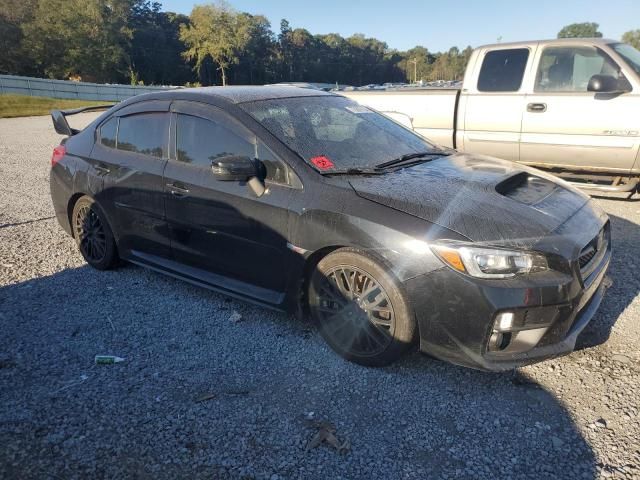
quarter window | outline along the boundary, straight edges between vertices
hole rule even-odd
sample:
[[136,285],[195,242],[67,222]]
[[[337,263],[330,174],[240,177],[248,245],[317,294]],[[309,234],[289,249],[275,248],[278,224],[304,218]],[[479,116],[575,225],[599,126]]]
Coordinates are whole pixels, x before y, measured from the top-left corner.
[[588,83],[592,76],[599,74],[611,76],[619,80],[624,80],[623,76],[615,62],[600,50],[594,47],[584,46],[574,47],[549,47],[544,50],[540,60],[536,77],[535,91],[550,92],[587,92]]
[[100,141],[102,145],[112,148],[116,148],[116,140],[118,121],[117,117],[113,117],[105,123],[100,127]]
[[166,156],[166,150],[168,127],[168,115],[164,113],[144,113],[120,117],[117,138],[117,149],[162,158]]
[[265,180],[281,184],[289,184],[289,177],[288,170],[283,162],[278,159],[275,155],[263,142],[258,140],[257,147],[257,158],[261,160],[266,169],[265,176]]
[[529,50],[525,48],[519,49],[510,49],[491,51],[485,55],[479,76],[478,83],[478,90],[489,92],[515,92],[519,90],[521,86],[529,54]]

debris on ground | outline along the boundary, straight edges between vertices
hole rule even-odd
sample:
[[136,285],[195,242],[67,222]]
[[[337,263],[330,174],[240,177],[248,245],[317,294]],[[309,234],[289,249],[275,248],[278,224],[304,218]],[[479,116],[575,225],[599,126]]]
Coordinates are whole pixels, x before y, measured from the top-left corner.
[[625,364],[631,363],[631,358],[625,355],[619,354],[615,354],[610,358],[614,361]]
[[232,311],[234,312],[230,315],[229,320],[234,323],[238,323],[238,322],[242,321],[243,317],[242,316],[239,312],[235,311]]
[[217,398],[215,393],[206,393],[197,397],[195,400],[196,403],[204,402],[210,400]]
[[64,386],[52,392],[53,393],[55,394],[74,386],[79,385],[83,383],[89,378],[87,374],[83,374],[81,375],[80,375],[79,379],[71,382]]
[[125,359],[121,357],[110,355],[96,355],[95,358],[95,364],[102,365],[107,364],[111,364],[120,363],[125,361]]
[[313,436],[305,448],[305,453],[319,446],[323,443],[326,443],[336,449],[339,454],[346,454],[350,449],[350,443],[348,439],[340,442],[336,435],[336,429],[334,425],[326,420],[320,421],[311,421],[307,423],[314,428],[318,429],[317,433]]

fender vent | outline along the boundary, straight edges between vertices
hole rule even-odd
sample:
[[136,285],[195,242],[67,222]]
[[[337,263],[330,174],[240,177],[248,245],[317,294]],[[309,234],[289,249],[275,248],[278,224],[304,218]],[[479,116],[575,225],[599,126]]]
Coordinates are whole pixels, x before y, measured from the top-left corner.
[[610,240],[610,226],[608,222],[600,231],[598,235],[589,242],[580,252],[578,257],[578,261],[582,277],[585,279],[596,269],[603,258],[608,248]]

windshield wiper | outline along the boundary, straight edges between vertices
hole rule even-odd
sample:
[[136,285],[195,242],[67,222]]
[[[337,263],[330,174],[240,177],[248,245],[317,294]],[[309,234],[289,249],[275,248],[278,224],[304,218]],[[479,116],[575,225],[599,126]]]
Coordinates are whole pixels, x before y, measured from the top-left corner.
[[383,163],[379,164],[374,167],[377,170],[382,170],[391,167],[400,165],[408,162],[412,164],[415,163],[420,163],[428,161],[444,156],[450,155],[450,153],[442,151],[429,151],[425,152],[421,152],[406,154],[399,157]]

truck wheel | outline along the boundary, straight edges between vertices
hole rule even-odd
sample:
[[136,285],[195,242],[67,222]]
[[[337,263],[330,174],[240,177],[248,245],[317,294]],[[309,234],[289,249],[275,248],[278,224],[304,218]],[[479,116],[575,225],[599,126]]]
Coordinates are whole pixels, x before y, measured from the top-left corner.
[[309,308],[322,336],[335,351],[348,360],[367,366],[385,366],[398,359],[414,343],[416,332],[416,322],[400,283],[382,264],[363,252],[355,249],[342,248],[323,258],[315,268],[310,278],[308,294]]
[[71,218],[74,237],[82,255],[89,265],[99,270],[107,270],[117,265],[118,261],[117,247],[111,230],[105,216],[94,200],[87,196],[83,196],[75,203]]

